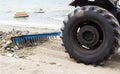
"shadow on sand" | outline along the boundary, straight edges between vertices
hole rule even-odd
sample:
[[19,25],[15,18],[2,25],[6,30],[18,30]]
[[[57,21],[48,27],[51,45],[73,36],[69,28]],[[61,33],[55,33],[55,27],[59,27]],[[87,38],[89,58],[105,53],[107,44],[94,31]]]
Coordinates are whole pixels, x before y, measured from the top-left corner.
[[120,69],[120,53],[117,54],[115,54],[110,61],[109,59],[108,62],[105,63],[104,67],[109,68],[113,68],[111,69],[115,68]]

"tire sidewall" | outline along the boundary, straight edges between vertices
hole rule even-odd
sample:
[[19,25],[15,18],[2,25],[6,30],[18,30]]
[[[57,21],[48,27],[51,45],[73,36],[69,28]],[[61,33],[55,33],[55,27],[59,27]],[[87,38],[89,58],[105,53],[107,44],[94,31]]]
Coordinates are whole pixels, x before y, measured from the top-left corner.
[[[68,50],[71,55],[74,55],[75,58],[85,61],[89,61],[89,62],[93,60],[97,60],[96,61],[101,58],[102,60],[108,53],[109,55],[109,52],[113,49],[111,49],[114,43],[114,32],[112,28],[112,24],[111,26],[112,23],[108,20],[110,19],[108,19],[99,13],[91,11],[84,11],[81,13],[81,12],[76,13],[70,18],[69,19],[65,28],[64,29],[63,35],[65,35],[63,39],[64,45],[65,43],[65,48],[68,49],[70,50]],[[77,49],[74,45],[73,47],[73,43],[71,41],[72,37],[71,39],[70,33],[72,29],[76,23],[76,22],[80,21],[79,22],[83,20],[87,20],[85,19],[91,19],[89,20],[96,21],[98,24],[99,22],[99,25],[104,32],[104,37],[103,42],[98,49],[99,49],[99,53],[98,51],[96,52],[92,52],[94,53],[88,54],[80,53],[73,49]],[[78,14],[83,14],[82,16],[78,16]],[[83,13],[84,12],[84,15]]]

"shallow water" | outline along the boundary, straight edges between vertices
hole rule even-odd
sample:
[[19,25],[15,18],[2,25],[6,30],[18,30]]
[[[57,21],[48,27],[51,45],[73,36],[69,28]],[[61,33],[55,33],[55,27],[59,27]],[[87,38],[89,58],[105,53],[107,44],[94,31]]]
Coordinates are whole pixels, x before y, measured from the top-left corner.
[[[0,21],[11,21],[29,23],[37,23],[38,25],[36,26],[40,26],[39,25],[39,23],[51,25],[52,27],[53,23],[55,25],[62,25],[62,22],[67,14],[71,12],[74,8],[68,5],[69,4],[71,0],[0,0]],[[28,12],[29,16],[28,18],[21,18],[15,19],[14,16],[15,12],[21,12],[23,11]],[[39,11],[40,8],[44,10],[43,11],[46,13],[34,13],[38,11]],[[33,26],[35,26],[34,24]]]

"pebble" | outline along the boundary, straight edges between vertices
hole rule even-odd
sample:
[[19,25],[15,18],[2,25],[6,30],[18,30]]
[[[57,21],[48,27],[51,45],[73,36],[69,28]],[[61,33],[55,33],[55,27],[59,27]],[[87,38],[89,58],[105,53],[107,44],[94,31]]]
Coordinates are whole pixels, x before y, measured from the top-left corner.
[[23,68],[19,68],[19,70],[23,70]]
[[15,50],[18,50],[19,48],[16,44],[14,47]]
[[51,62],[48,64],[55,65],[57,64],[55,62]]
[[15,54],[14,55],[14,59],[15,57],[16,59],[20,57]]
[[13,54],[8,52],[6,53],[1,54],[4,56],[13,57],[15,55]]
[[13,42],[9,40],[9,41],[6,42],[7,45],[11,44]]
[[8,51],[12,48],[7,47],[6,50],[8,50]]
[[1,41],[4,42],[6,42],[6,40]]
[[13,51],[16,49],[12,48],[9,50]]
[[2,44],[2,48],[5,48],[9,45],[6,44]]
[[58,66],[62,66],[63,65],[59,63],[55,64]]

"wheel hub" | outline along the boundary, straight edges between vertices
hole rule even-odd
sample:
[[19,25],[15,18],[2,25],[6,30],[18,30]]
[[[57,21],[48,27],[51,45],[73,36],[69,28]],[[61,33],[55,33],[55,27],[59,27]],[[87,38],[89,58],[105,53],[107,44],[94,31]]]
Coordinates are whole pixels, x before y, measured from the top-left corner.
[[92,46],[96,45],[99,40],[99,33],[97,29],[93,26],[85,26],[81,27],[79,31],[77,37],[78,35],[78,40],[80,43],[80,44],[88,47],[92,47]]

